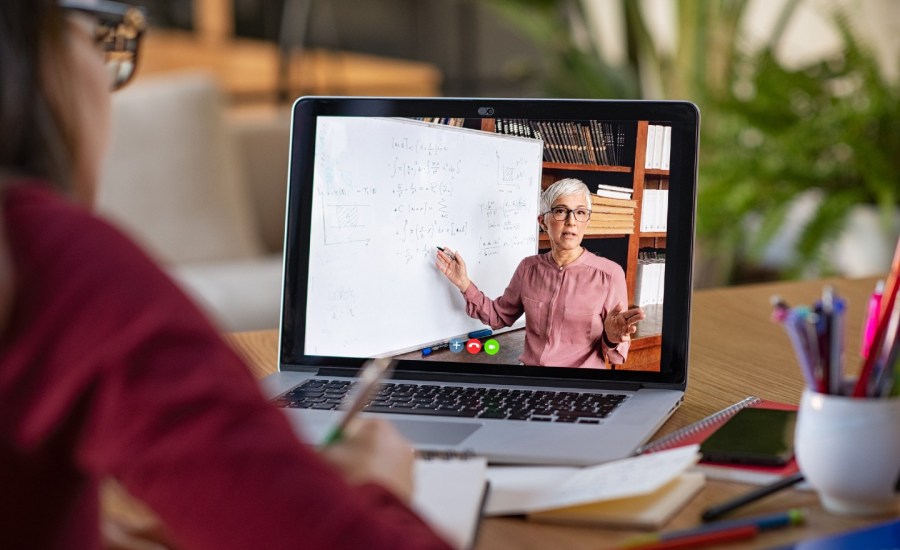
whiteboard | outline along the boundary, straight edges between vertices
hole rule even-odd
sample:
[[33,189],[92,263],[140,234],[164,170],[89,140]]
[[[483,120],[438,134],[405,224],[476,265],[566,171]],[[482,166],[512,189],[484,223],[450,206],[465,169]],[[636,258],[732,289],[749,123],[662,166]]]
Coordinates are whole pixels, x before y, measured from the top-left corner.
[[464,297],[434,266],[437,245],[460,251],[467,264],[470,279],[492,299],[502,294],[521,259],[536,253],[542,153],[542,141],[396,118],[352,117],[318,117],[317,122],[313,182],[305,355],[372,357],[407,352],[484,328],[481,322],[466,315]]

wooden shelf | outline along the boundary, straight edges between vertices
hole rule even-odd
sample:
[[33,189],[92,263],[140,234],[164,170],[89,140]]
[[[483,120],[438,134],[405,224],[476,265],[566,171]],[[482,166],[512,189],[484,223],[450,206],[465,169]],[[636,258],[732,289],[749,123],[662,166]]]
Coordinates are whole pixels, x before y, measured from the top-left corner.
[[646,175],[665,176],[669,176],[669,170],[655,169],[644,169],[645,176]]
[[632,173],[632,168],[628,166],[605,165],[583,164],[566,163],[544,162],[543,165],[544,169],[551,170],[565,170],[588,171],[604,172],[625,173]]
[[666,232],[640,232],[639,234],[640,238],[654,238],[652,239],[666,238],[667,234]]

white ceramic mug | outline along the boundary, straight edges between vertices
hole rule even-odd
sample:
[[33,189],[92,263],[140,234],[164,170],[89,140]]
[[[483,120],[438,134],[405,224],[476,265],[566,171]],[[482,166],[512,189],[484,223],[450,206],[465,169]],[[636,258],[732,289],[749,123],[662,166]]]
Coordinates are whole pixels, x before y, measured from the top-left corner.
[[900,510],[900,425],[900,398],[853,398],[816,393],[807,389],[804,393],[799,410],[795,435],[795,450],[798,463],[806,481],[816,490],[825,509],[836,514],[861,516],[893,513]]

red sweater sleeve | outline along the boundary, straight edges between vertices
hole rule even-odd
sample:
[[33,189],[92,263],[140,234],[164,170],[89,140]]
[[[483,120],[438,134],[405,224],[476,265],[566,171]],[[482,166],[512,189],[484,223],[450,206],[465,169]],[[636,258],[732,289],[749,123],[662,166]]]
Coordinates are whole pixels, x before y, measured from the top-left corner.
[[[70,472],[71,479],[41,496],[44,502],[66,501],[74,511],[55,516],[61,534],[95,536],[97,525],[74,504],[96,500],[97,480],[111,474],[158,513],[185,548],[444,548],[446,544],[389,492],[376,485],[353,488],[295,437],[282,414],[266,403],[245,365],[200,313],[151,260],[112,227],[48,192],[29,186],[8,190],[5,204],[6,224],[17,272],[17,294],[11,330],[5,338],[0,366],[0,436],[11,445],[0,453],[38,458],[54,471]],[[2,480],[13,484],[10,500],[40,481],[27,477],[41,472],[23,471]],[[47,526],[47,517],[31,517],[31,523]]]

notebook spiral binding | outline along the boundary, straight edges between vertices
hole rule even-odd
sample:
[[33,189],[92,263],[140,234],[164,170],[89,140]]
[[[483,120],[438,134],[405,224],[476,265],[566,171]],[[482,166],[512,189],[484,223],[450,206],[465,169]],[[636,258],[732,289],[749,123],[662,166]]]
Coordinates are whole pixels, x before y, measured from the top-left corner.
[[475,457],[477,455],[471,450],[448,450],[416,450],[416,458],[427,460],[435,460],[470,459]]
[[638,448],[635,452],[635,455],[665,450],[672,447],[676,447],[683,439],[688,438],[702,431],[723,421],[736,413],[741,409],[761,403],[763,401],[758,397],[750,396],[728,407],[656,440],[650,442]]

